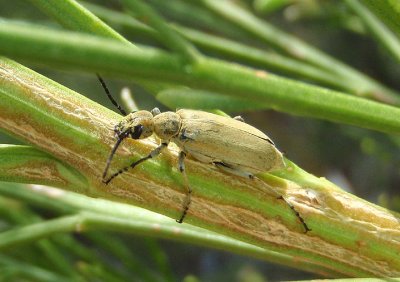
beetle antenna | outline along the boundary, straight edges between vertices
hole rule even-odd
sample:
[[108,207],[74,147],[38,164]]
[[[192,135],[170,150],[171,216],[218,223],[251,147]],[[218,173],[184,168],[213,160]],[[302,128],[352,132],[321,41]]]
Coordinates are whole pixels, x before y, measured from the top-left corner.
[[114,145],[112,150],[107,160],[105,169],[104,170],[102,177],[103,178],[103,182],[105,182],[104,179],[105,179],[109,168],[113,157],[115,153],[122,141],[125,137],[124,135],[123,137],[119,137]]
[[122,115],[126,116],[127,114],[125,110],[120,106],[112,96],[105,82],[100,76],[100,75],[96,73],[97,77],[101,84],[106,94],[114,106],[116,106],[119,111],[120,111]]

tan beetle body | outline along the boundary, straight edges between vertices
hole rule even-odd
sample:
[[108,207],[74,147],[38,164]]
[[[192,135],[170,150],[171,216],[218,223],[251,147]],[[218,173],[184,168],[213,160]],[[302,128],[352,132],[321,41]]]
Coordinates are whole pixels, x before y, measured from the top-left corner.
[[[171,142],[175,143],[181,150],[179,156],[179,169],[183,174],[188,192],[182,215],[178,222],[182,222],[188,210],[190,202],[191,189],[188,182],[185,170],[184,160],[187,154],[202,162],[214,164],[221,169],[229,173],[253,179],[253,174],[278,169],[284,168],[284,163],[282,155],[276,148],[273,142],[262,132],[247,124],[240,117],[229,118],[201,111],[181,109],[176,112],[167,112],[161,113],[157,107],[150,112],[146,111],[139,111],[128,114],[114,128],[117,137],[117,141],[108,159],[103,175],[103,182],[107,184],[115,177],[140,163],[156,156]],[[106,179],[107,172],[113,156],[122,140],[126,138],[139,139],[149,138],[153,133],[161,140],[161,144],[147,156],[134,162],[129,166],[121,169]]]
[[276,148],[273,142],[263,133],[257,129],[243,122],[233,119],[201,111],[189,110],[182,109],[176,113],[181,119],[182,124],[179,134],[171,140],[190,155],[202,162],[211,163],[223,163],[235,170],[238,170],[254,174],[283,168],[284,164],[282,155]]
[[[108,158],[103,174],[103,181],[106,185],[117,176],[143,162],[160,154],[162,150],[168,147],[169,142],[173,142],[180,148],[179,159],[179,169],[183,175],[187,192],[186,198],[183,204],[183,212],[177,222],[182,223],[190,206],[192,192],[186,174],[184,161],[187,154],[202,162],[214,164],[219,168],[229,173],[252,179],[254,174],[285,168],[283,157],[270,138],[257,129],[245,123],[241,117],[229,118],[201,111],[182,109],[175,112],[167,112],[161,113],[157,107],[151,111],[139,111],[128,114],[118,105],[109,92],[103,80],[99,77],[101,83],[111,101],[125,116],[114,128],[117,140]],[[161,144],[146,156],[119,170],[107,178],[107,173],[113,157],[118,147],[125,138],[142,139],[150,137],[153,133],[161,140]],[[306,232],[310,230],[293,206],[281,195],[277,194],[278,198],[284,200],[297,216],[303,225]]]
[[282,155],[276,148],[273,142],[263,133],[257,129],[239,120],[201,111],[181,109],[176,112],[165,112],[161,114],[157,108],[151,112],[145,111],[140,111],[129,114],[116,126],[115,131],[117,136],[122,136],[131,137],[134,139],[142,139],[150,136],[154,133],[157,137],[161,139],[162,144],[175,143],[184,153],[189,155],[202,162],[215,164],[226,171],[238,175],[250,177],[254,174],[284,168],[284,164]]

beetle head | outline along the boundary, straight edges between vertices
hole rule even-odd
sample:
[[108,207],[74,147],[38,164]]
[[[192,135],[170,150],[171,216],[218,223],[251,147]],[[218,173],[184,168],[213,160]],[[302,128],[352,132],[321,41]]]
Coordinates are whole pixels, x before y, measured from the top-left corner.
[[153,116],[150,112],[146,111],[138,111],[129,114],[116,125],[114,129],[117,138],[122,139],[129,137],[133,139],[143,139],[148,137],[153,134]]

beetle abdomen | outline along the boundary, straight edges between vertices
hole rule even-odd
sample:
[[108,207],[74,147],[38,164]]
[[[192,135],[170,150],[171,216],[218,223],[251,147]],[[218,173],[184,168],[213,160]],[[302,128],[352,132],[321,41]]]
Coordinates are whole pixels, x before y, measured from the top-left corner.
[[200,111],[188,110],[180,110],[176,112],[182,118],[182,125],[180,133],[173,141],[187,152],[200,161],[205,162],[222,162],[234,168],[251,173],[258,173],[283,168],[284,166],[282,155],[276,148],[267,136],[257,129],[245,123],[232,119]]

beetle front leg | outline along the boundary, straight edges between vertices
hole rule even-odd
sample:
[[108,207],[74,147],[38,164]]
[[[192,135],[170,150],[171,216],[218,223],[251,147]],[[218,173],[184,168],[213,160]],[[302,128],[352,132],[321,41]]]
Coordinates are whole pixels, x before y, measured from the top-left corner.
[[125,172],[139,164],[147,160],[155,157],[159,155],[163,149],[167,147],[168,146],[168,142],[164,142],[156,148],[152,151],[151,151],[149,155],[145,157],[134,162],[130,165],[121,169],[115,173],[113,174],[106,180],[103,179],[103,183],[107,184],[113,179],[117,176]]
[[238,121],[246,123],[245,122],[245,120],[240,116],[237,116],[233,117],[233,119]]
[[185,167],[184,161],[186,156],[185,152],[181,151],[179,154],[179,169],[183,176],[184,180],[184,184],[187,191],[186,197],[183,203],[183,210],[180,219],[176,220],[176,222],[181,223],[182,223],[187,214],[191,201],[191,196],[192,190],[190,187],[187,176],[186,172]]

